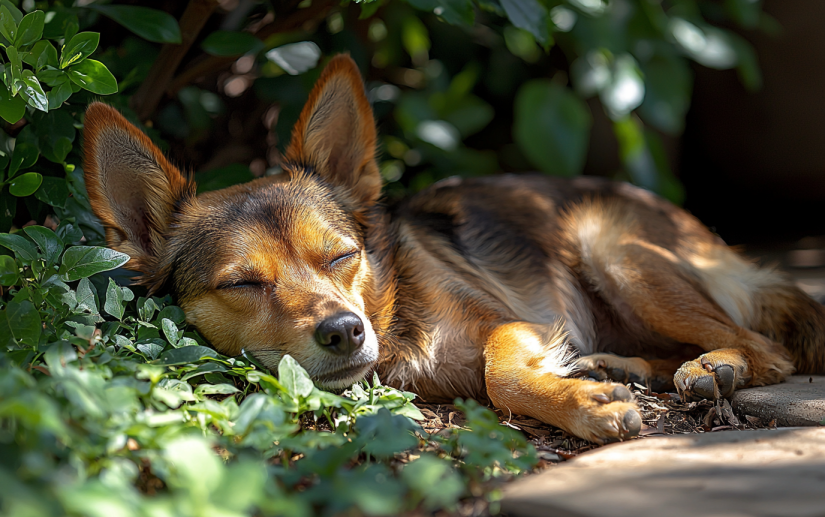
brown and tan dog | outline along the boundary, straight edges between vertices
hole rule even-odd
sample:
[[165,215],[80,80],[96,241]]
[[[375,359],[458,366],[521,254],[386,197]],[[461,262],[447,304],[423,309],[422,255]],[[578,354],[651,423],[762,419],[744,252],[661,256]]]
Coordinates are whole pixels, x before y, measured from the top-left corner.
[[759,268],[736,253],[689,214],[643,190],[628,185],[583,178],[571,181],[543,177],[511,176],[442,181],[392,209],[380,204],[381,179],[376,160],[376,130],[359,71],[348,56],[332,58],[309,97],[286,154],[285,177],[261,179],[195,197],[195,185],[172,166],[144,135],[113,109],[97,102],[86,111],[85,177],[93,208],[106,227],[109,245],[133,257],[127,266],[142,273],[138,281],[152,289],[171,289],[193,325],[223,354],[251,351],[267,366],[274,367],[285,353],[297,359],[322,388],[343,389],[376,367],[383,379],[435,401],[460,397],[489,398],[497,407],[548,422],[586,439],[601,443],[637,435],[642,421],[628,389],[621,385],[570,377],[577,371],[623,383],[632,380],[665,387],[671,383],[686,397],[725,398],[741,387],[776,383],[795,370],[803,373],[825,372],[825,310],[777,272]]

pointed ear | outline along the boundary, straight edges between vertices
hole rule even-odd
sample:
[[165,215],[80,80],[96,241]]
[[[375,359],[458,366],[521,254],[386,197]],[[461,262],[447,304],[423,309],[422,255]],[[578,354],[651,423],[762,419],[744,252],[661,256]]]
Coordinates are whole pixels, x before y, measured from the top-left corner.
[[294,128],[290,145],[285,156],[287,162],[310,166],[325,180],[335,186],[343,187],[350,200],[359,206],[366,207],[373,205],[381,194],[381,178],[376,159],[376,131],[372,111],[366,96],[363,81],[355,62],[347,55],[338,55],[328,63],[312,91],[299,119]]
[[106,228],[106,238],[109,246],[132,257],[127,267],[145,273],[140,282],[146,284],[160,283],[164,280],[158,277],[158,257],[165,244],[165,238],[172,214],[180,204],[195,197],[195,184],[189,181],[171,164],[145,134],[131,124],[116,110],[96,101],[86,111],[84,133],[84,166],[86,187],[93,210]]

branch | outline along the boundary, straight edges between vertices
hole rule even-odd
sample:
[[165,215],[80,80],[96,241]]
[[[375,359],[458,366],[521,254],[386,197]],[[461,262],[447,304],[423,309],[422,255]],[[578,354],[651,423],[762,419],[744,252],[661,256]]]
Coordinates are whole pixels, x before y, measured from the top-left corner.
[[158,57],[155,61],[146,78],[130,100],[130,106],[137,114],[141,121],[148,119],[155,111],[181,61],[191,47],[204,25],[218,5],[218,0],[190,0],[180,20],[181,44],[164,44]]
[[[275,34],[296,30],[308,22],[325,16],[332,7],[338,3],[334,0],[315,0],[311,6],[303,9],[297,8],[286,15],[279,16],[272,22],[259,29],[253,36],[263,41]],[[228,67],[237,60],[238,56],[231,57],[217,56],[208,56],[191,66],[174,79],[166,92],[170,96],[175,94],[181,89],[197,79],[220,71]]]

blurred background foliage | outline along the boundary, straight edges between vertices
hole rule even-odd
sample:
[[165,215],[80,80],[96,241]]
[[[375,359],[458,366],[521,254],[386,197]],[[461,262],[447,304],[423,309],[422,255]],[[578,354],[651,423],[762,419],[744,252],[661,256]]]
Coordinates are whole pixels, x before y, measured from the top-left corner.
[[[349,52],[362,69],[380,133],[381,168],[391,200],[447,177],[533,171],[572,177],[584,171],[629,180],[681,204],[685,192],[674,171],[673,143],[683,131],[691,99],[695,66],[735,70],[746,88],[759,89],[761,78],[754,50],[729,27],[776,32],[776,22],[761,11],[760,0],[432,0],[341,2],[337,0],[216,0],[116,2],[0,2],[21,14],[43,10],[43,41],[62,51],[77,32],[101,34],[94,58],[117,79],[117,94],[106,88],[83,89],[62,76],[72,75],[61,63],[36,69],[38,52],[30,51],[31,68],[43,86],[48,112],[30,102],[6,117],[0,136],[0,161],[10,161],[0,198],[0,231],[30,223],[72,223],[83,231],[86,242],[102,243],[102,230],[90,212],[82,181],[80,134],[84,106],[102,95],[136,123],[144,122],[146,131],[182,168],[194,171],[202,192],[280,172],[281,153],[310,89],[331,54]],[[606,130],[615,146],[594,149],[594,132]],[[43,178],[24,189],[15,186],[29,172]],[[594,161],[592,155],[615,154]],[[7,68],[14,62],[6,49]]]
[[[209,349],[169,298],[147,298],[125,286],[131,273],[112,270],[127,259],[114,251],[87,245],[103,243],[103,229],[91,212],[82,176],[82,132],[84,107],[98,98],[119,108],[208,191],[281,171],[281,150],[324,63],[335,53],[349,52],[362,69],[380,133],[381,168],[390,202],[447,177],[538,171],[559,176],[593,174],[629,180],[681,204],[687,193],[711,192],[711,205],[767,221],[782,212],[768,178],[790,165],[813,200],[825,199],[825,184],[807,181],[825,168],[825,146],[817,145],[822,76],[811,64],[822,61],[787,49],[818,49],[825,61],[825,47],[801,36],[788,47],[758,39],[778,34],[779,26],[757,0],[195,0],[72,1],[0,0],[0,345],[0,513],[11,515],[400,515],[496,513],[501,482],[536,466],[535,451],[520,434],[499,424],[497,415],[472,403],[458,404],[467,421],[442,435],[422,432],[412,394],[381,386],[377,378],[340,396],[317,390],[299,364],[283,362],[276,380],[249,357],[226,358]],[[818,41],[825,6],[782,0],[800,15],[784,17]],[[756,91],[763,82],[755,51],[741,34],[759,43],[776,73],[763,77],[770,95],[755,103],[742,90]],[[761,182],[772,203],[748,207],[747,185]],[[721,80],[725,95],[694,88],[709,72]],[[736,170],[726,191],[719,171]]]

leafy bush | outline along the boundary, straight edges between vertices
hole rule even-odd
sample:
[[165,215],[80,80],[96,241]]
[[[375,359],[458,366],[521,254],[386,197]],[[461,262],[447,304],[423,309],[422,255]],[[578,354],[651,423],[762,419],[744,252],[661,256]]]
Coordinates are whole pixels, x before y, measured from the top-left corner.
[[585,166],[594,119],[605,119],[618,141],[620,176],[679,201],[683,192],[671,173],[661,139],[679,136],[690,103],[693,65],[736,69],[747,87],[759,87],[759,71],[752,51],[742,38],[718,25],[732,20],[746,29],[773,27],[757,1],[539,0],[378,0],[350,3],[331,0],[168,3],[172,13],[133,3],[0,0],[0,119],[0,232],[0,317],[0,511],[10,515],[231,515],[382,514],[453,508],[461,498],[481,495],[494,504],[496,478],[530,468],[536,456],[520,435],[499,424],[494,414],[470,402],[460,404],[468,425],[445,436],[428,436],[414,422],[421,417],[410,394],[381,385],[378,379],[338,396],[316,389],[297,363],[285,358],[276,377],[247,356],[221,357],[183,323],[185,316],[172,302],[129,287],[124,255],[103,248],[103,229],[91,212],[83,180],[81,134],[84,106],[99,96],[120,109],[174,157],[193,167],[201,192],[279,172],[280,152],[326,57],[336,52],[349,51],[366,73],[367,87],[381,132],[382,166],[388,198],[422,189],[440,178],[537,169],[562,176],[579,175]]

